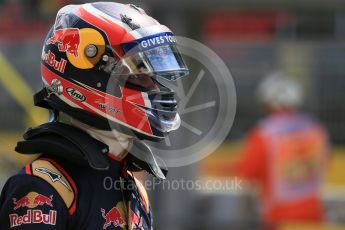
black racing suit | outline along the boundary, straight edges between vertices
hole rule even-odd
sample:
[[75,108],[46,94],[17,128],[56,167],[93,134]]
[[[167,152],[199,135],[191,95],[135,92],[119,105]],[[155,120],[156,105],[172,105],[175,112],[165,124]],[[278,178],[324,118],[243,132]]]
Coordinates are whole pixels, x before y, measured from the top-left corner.
[[[29,131],[29,135],[24,135],[25,141],[18,143],[16,150],[23,153],[31,153],[36,152],[44,153],[17,174],[9,178],[2,191],[0,201],[0,230],[15,229],[22,230],[26,229],[35,230],[70,230],[133,229],[152,229],[152,217],[146,191],[137,179],[132,174],[129,160],[119,160],[106,157],[102,144],[81,131],[66,125],[62,125],[66,132],[61,135],[60,131],[55,132],[55,127],[48,124],[50,131],[37,129]],[[89,153],[82,152],[83,146],[89,146],[90,150],[98,146],[100,151],[93,154],[103,154],[104,161],[90,158]],[[81,132],[76,141],[73,137],[74,132]],[[85,139],[80,142],[81,135]]]

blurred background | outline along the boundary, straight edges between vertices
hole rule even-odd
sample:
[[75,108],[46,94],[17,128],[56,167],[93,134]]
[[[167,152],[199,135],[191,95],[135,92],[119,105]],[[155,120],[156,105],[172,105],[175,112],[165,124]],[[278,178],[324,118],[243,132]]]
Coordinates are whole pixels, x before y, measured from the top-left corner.
[[[197,164],[171,170],[170,178],[183,178],[199,179],[216,178],[220,180],[228,180],[232,175],[231,166],[243,148],[243,141],[249,131],[264,114],[262,109],[255,99],[256,88],[263,77],[275,70],[280,70],[292,76],[303,87],[305,102],[302,109],[320,121],[329,133],[331,143],[330,156],[322,189],[321,199],[325,206],[326,223],[311,226],[300,223],[285,224],[281,229],[345,229],[345,179],[344,175],[345,163],[345,108],[344,104],[345,92],[345,2],[341,0],[302,0],[298,1],[248,0],[194,0],[184,1],[180,0],[168,1],[127,1],[145,9],[147,13],[172,29],[176,35],[184,36],[200,41],[216,52],[223,60],[231,71],[236,86],[237,96],[237,111],[233,127],[226,141],[216,152]],[[33,107],[32,94],[42,86],[39,69],[42,43],[49,28],[53,23],[58,9],[66,4],[88,2],[67,0],[0,0],[0,174],[0,189],[8,177],[22,167],[31,158],[14,153],[14,146],[26,128],[46,120],[47,114],[43,110]],[[154,210],[157,229],[261,229],[260,201],[254,189],[244,189],[240,191],[165,191],[158,189],[150,192]]]

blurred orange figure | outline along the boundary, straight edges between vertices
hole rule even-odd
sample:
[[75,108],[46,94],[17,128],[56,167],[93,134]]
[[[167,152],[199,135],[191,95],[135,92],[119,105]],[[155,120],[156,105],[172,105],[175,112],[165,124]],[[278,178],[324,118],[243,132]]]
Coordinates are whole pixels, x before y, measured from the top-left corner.
[[261,188],[264,222],[270,226],[285,222],[323,222],[323,207],[320,195],[322,182],[329,151],[328,135],[319,123],[297,111],[299,106],[302,102],[302,91],[299,85],[291,79],[281,73],[272,73],[258,87],[258,96],[267,112],[267,117],[258,123],[256,127],[251,130],[246,140],[244,150],[236,167],[236,172],[243,178],[257,181]]

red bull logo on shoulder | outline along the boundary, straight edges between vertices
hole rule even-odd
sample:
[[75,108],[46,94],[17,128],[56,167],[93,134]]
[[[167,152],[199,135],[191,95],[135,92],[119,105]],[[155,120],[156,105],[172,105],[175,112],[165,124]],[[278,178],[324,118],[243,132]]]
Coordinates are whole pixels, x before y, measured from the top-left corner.
[[58,29],[54,31],[53,36],[49,39],[47,41],[47,45],[49,44],[53,44],[57,45],[59,51],[69,53],[75,56],[76,57],[78,57],[78,50],[80,43],[80,34],[79,29],[75,28],[67,28],[63,29]]
[[40,206],[47,205],[51,207],[53,207],[52,200],[53,202],[53,195],[49,196],[49,197],[39,194],[35,197],[34,201],[34,205]]
[[13,210],[16,210],[22,207],[28,207],[30,204],[30,200],[28,196],[26,196],[22,197],[22,198],[18,200],[15,198],[13,198],[14,207]]
[[14,206],[13,210],[16,210],[20,208],[31,208],[29,209],[35,208],[38,206],[49,205],[47,206],[53,207],[52,200],[53,202],[53,195],[52,195],[48,197],[43,195],[36,192],[29,192],[28,194],[19,199],[13,198],[13,202]]
[[25,214],[21,216],[15,213],[9,215],[10,221],[10,227],[12,228],[17,227],[22,225],[33,224],[37,224],[56,225],[57,215],[57,211],[55,210],[50,210],[49,213],[45,214],[42,210],[38,210],[32,209],[34,210],[28,209]]
[[35,209],[36,207],[41,206],[47,205],[53,208],[53,195],[47,196],[40,194],[36,192],[30,192],[24,196],[19,199],[13,198],[13,202],[14,206],[13,210],[17,210],[21,208],[27,208],[25,215],[18,215],[18,213],[13,213],[9,215],[10,221],[10,226],[11,228],[29,224],[38,224],[40,223],[50,225],[56,225],[57,214],[57,210],[50,210],[46,213],[39,209]]

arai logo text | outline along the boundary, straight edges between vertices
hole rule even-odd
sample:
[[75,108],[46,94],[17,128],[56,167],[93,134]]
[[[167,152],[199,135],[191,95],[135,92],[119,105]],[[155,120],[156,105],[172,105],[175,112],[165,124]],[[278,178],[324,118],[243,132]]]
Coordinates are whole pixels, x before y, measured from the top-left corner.
[[82,102],[86,100],[86,97],[79,91],[73,88],[70,87],[66,89],[66,92],[74,99],[78,101]]

